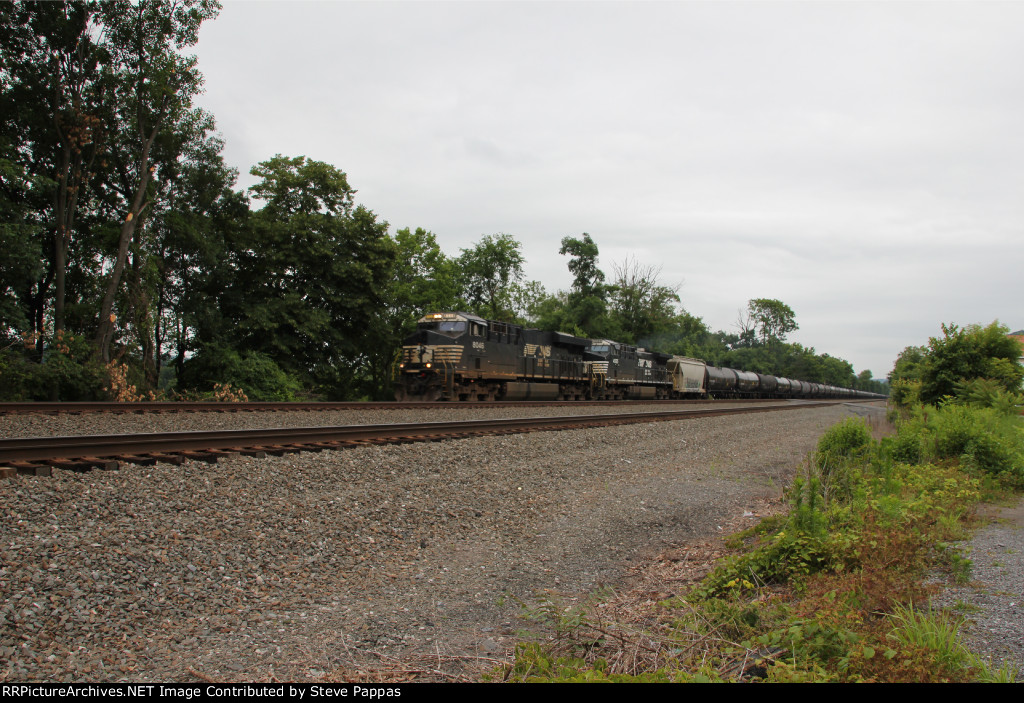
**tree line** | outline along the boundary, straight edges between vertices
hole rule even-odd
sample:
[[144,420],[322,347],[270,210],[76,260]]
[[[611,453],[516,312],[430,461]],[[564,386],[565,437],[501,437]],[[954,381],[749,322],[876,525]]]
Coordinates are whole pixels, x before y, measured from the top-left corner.
[[418,227],[391,231],[387,222],[357,202],[347,175],[332,164],[277,154],[251,168],[259,182],[245,191],[236,189],[237,173],[225,165],[214,118],[192,104],[203,84],[195,59],[185,51],[196,43],[201,24],[216,17],[220,6],[211,0],[118,0],[111,2],[6,2],[0,11],[0,249],[0,400],[142,398],[164,394],[201,397],[227,385],[257,399],[389,397],[396,351],[421,314],[433,310],[464,310],[484,317],[637,344],[714,363],[841,386],[879,390],[869,371],[856,375],[848,362],[784,340],[797,327],[793,311],[779,300],[751,300],[734,333],[712,332],[700,318],[683,311],[677,288],[660,283],[658,270],[633,259],[614,264],[609,277],[598,267],[598,246],[587,233],[560,241],[573,285],[551,294],[538,282],[525,280],[522,245],[509,233],[487,235],[457,255],[444,254],[434,233]]

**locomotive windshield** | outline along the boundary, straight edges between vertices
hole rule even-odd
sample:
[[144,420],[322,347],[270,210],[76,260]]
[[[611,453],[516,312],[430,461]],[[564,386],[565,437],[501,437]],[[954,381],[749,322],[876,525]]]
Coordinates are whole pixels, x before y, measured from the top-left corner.
[[419,326],[422,329],[433,330],[451,337],[457,337],[467,331],[467,322],[463,321],[439,321],[437,322],[421,322]]
[[606,353],[610,351],[610,345],[593,345],[588,348],[588,351],[596,353]]

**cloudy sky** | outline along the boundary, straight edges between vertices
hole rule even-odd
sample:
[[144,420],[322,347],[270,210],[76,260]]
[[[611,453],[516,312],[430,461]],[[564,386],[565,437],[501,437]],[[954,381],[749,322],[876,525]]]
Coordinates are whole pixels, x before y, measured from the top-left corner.
[[661,268],[660,281],[678,288],[684,307],[716,329],[734,330],[737,313],[752,298],[778,298],[794,308],[800,328],[790,339],[846,359],[882,378],[903,348],[940,334],[940,322],[987,324],[996,318],[1016,331],[1024,320],[1024,2],[324,2],[226,0],[219,18],[203,26],[197,51],[207,90],[198,103],[215,115],[241,188],[253,184],[250,167],[278,153],[326,161],[345,171],[361,202],[393,226],[429,228],[452,256],[486,234],[509,233],[523,243],[527,275],[553,291],[570,285],[566,259],[557,253],[561,237],[589,232],[599,246],[605,273],[628,258]]

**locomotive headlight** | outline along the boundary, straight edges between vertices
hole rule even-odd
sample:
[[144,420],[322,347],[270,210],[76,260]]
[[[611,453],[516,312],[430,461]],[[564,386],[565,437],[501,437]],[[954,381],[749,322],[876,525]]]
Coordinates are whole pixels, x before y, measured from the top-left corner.
[[399,366],[400,369],[404,369],[405,364],[404,363],[400,363]]
[[425,365],[426,368],[431,368],[432,364],[429,362],[428,361]]

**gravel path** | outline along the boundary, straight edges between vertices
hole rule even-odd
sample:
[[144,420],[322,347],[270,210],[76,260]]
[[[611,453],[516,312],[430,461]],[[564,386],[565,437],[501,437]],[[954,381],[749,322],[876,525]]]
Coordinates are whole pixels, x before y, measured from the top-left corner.
[[[53,477],[20,477],[0,482],[0,680],[95,681],[312,680],[389,657],[408,662],[430,655],[442,669],[451,661],[487,668],[515,642],[517,604],[544,588],[572,594],[617,582],[632,565],[669,544],[718,535],[722,523],[778,499],[792,472],[827,427],[864,407],[834,406],[777,413],[298,454],[260,459],[237,457],[210,464],[161,465],[79,474],[55,470]],[[106,418],[114,429],[96,430],[97,417],[75,419],[93,431],[125,431],[126,417]],[[223,415],[224,426],[242,426],[252,415]],[[164,416],[184,430],[182,417]]]
[[934,606],[951,608],[964,614],[968,621],[962,632],[971,649],[984,656],[998,668],[1004,662],[1016,672],[1017,681],[1024,681],[1024,500],[1015,506],[985,509],[984,515],[992,519],[992,523],[977,532],[971,540],[957,545],[972,562],[971,582],[962,586],[950,586],[931,601]]

